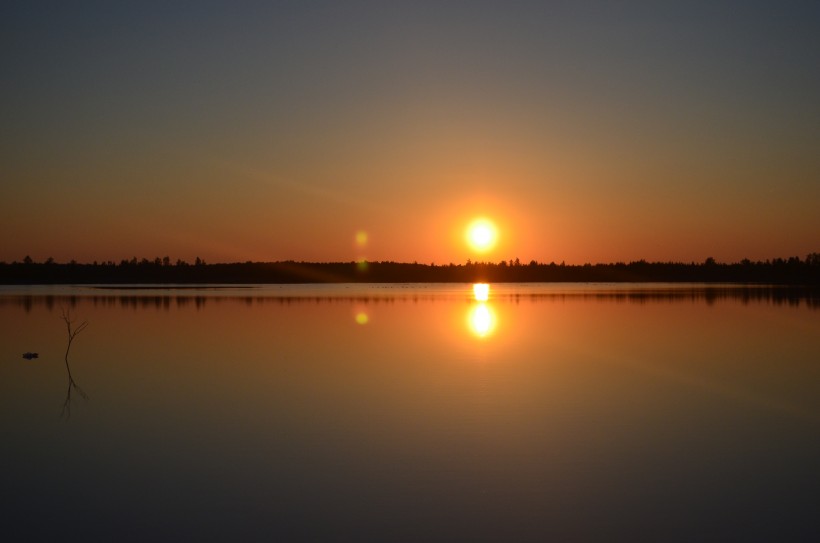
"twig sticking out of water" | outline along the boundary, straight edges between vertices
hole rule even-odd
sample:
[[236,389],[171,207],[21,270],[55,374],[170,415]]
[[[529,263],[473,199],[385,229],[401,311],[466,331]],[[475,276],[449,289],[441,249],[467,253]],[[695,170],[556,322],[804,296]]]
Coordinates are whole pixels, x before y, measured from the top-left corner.
[[68,376],[68,386],[66,399],[63,405],[62,415],[69,419],[71,414],[71,397],[72,389],[76,389],[79,394],[83,399],[88,400],[87,394],[77,385],[72,376],[68,358],[71,346],[76,336],[86,329],[88,325],[88,321],[84,321],[77,326],[73,327],[74,321],[71,317],[70,310],[63,309],[61,316],[67,327],[68,341],[64,359]]

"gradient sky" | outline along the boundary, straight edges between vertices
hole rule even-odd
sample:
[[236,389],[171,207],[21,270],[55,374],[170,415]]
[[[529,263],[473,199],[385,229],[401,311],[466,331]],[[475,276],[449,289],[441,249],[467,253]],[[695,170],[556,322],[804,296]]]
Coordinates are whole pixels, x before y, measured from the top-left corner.
[[[209,261],[280,260],[344,261],[359,259],[457,263],[470,258],[581,262],[646,260],[761,259],[820,252],[820,3],[814,1],[562,2],[468,1],[348,2],[300,1],[286,2],[5,2],[0,12],[0,260],[113,260],[161,256]],[[501,231],[497,248],[486,255],[473,255],[463,241],[463,227],[477,214],[493,218]],[[367,232],[367,244],[356,244],[356,233]]]

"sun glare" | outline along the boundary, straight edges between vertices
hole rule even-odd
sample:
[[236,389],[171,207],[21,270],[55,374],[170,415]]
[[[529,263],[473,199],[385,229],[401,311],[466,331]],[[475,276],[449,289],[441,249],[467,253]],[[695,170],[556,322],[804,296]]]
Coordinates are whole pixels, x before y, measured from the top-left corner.
[[489,297],[489,292],[490,288],[489,284],[483,283],[477,283],[473,285],[473,291],[475,300],[480,302],[484,302],[488,301]]
[[483,218],[479,218],[470,223],[466,232],[466,238],[469,245],[473,250],[480,252],[485,252],[491,250],[495,245],[498,235],[496,227],[490,220]]
[[493,334],[496,326],[496,317],[494,312],[487,303],[479,302],[470,309],[467,316],[468,326],[473,335],[481,339],[486,338]]

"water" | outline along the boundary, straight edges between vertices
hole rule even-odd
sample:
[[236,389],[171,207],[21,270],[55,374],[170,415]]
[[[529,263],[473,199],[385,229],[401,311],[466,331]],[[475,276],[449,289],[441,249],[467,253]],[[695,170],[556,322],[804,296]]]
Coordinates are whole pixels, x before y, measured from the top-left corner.
[[[820,535],[816,514],[820,467],[820,304],[809,294],[765,288],[682,285],[492,285],[487,300],[470,285],[305,285],[216,288],[103,289],[86,287],[3,287],[0,291],[0,489],[4,539],[345,541],[616,541],[642,539],[689,541],[815,541]],[[67,359],[78,390],[69,385],[64,356],[68,337],[62,313],[89,326],[75,338]],[[27,362],[20,355],[37,351],[39,358]]]

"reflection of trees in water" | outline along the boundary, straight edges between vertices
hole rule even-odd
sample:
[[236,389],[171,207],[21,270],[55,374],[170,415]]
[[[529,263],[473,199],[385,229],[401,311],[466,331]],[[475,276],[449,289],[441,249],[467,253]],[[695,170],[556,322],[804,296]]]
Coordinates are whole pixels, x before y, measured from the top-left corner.
[[566,299],[579,298],[644,304],[662,302],[704,302],[709,305],[728,300],[739,301],[745,305],[752,303],[766,303],[777,305],[799,306],[804,304],[811,309],[820,309],[820,290],[811,287],[727,286],[710,286],[699,288],[653,288],[630,290],[604,290],[593,292],[580,292],[565,294],[536,294],[528,297],[533,298],[541,298]]
[[69,310],[63,309],[61,316],[66,325],[68,337],[67,347],[65,352],[64,359],[68,377],[68,385],[66,398],[63,406],[62,415],[70,419],[71,411],[72,391],[75,390],[83,399],[87,400],[88,396],[76,383],[72,375],[69,362],[69,354],[71,346],[76,336],[86,329],[89,323],[84,321],[74,328],[74,321],[71,317]]
[[[705,302],[709,304],[731,300],[743,303],[767,303],[775,305],[805,306],[811,309],[820,309],[820,288],[812,287],[749,285],[657,286],[637,284],[634,288],[608,285],[585,285],[576,289],[571,283],[520,283],[520,291],[496,292],[494,298],[499,301],[505,300],[517,303],[521,301],[593,300],[636,303],[679,302]],[[431,293],[414,291],[411,286],[405,294],[398,287],[377,294],[331,295],[274,294],[252,296],[233,294],[153,294],[67,295],[22,295],[0,296],[0,305],[15,305],[29,312],[35,305],[44,305],[49,309],[58,304],[74,308],[81,303],[89,303],[96,307],[117,307],[133,309],[153,309],[169,311],[173,308],[194,307],[201,310],[208,306],[240,303],[244,305],[343,304],[352,302],[370,304],[405,302],[431,302],[470,298],[472,293],[465,289],[461,292]]]

